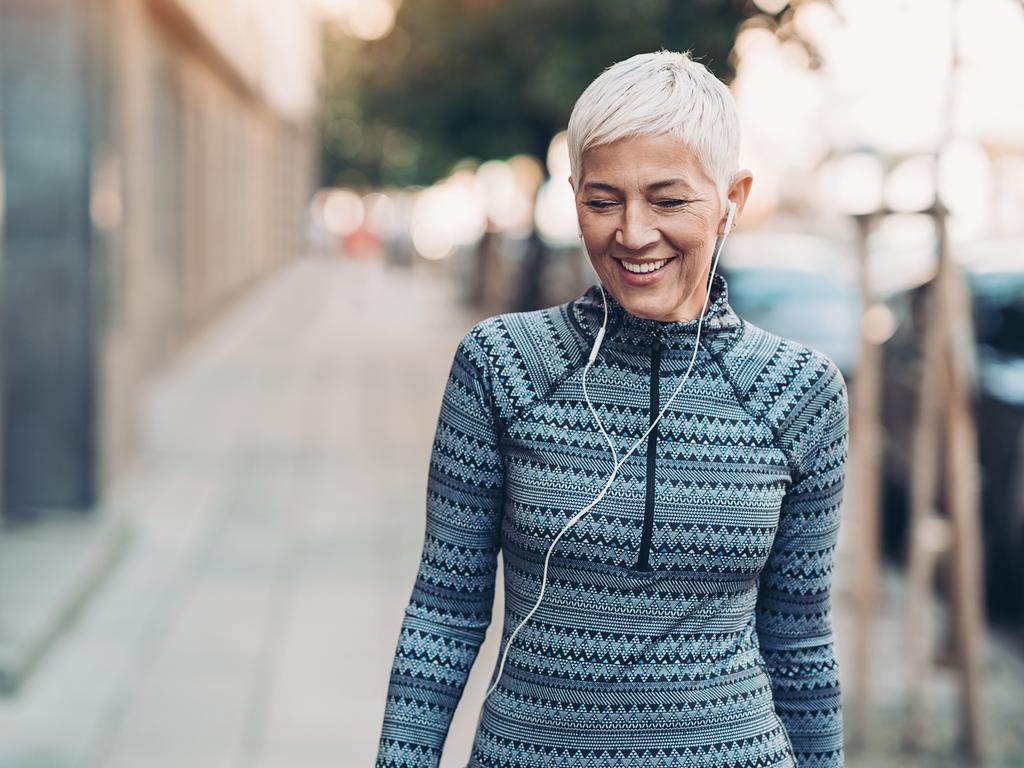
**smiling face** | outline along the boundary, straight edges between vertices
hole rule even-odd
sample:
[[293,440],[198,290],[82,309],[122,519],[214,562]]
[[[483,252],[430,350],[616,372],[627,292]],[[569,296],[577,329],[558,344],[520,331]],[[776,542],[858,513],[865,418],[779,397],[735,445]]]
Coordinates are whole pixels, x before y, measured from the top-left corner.
[[[664,135],[631,137],[592,147],[582,154],[581,177],[575,191],[577,214],[588,256],[605,289],[632,315],[662,321],[692,320],[700,316],[706,296],[706,286],[717,234],[723,229],[726,210],[713,181],[706,175],[693,151],[680,139]],[[745,170],[736,175],[728,197],[737,203],[737,214],[741,210],[752,179]]]

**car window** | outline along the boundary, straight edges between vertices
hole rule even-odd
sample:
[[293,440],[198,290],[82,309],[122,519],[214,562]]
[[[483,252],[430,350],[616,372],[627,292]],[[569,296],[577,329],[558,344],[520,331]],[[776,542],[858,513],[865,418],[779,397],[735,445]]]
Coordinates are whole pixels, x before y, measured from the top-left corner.
[[973,312],[977,340],[980,347],[1005,357],[1024,358],[1024,273],[986,273],[972,276]]
[[730,293],[745,300],[754,299],[765,303],[791,300],[796,296],[815,296],[822,295],[834,297],[851,293],[850,287],[823,274],[811,272],[796,272],[792,270],[742,269],[728,272]]

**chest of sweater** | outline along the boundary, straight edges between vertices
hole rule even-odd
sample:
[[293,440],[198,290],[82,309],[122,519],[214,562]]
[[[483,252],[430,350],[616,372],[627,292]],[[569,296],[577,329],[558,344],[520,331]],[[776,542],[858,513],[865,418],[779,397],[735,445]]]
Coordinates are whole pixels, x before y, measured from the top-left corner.
[[[588,395],[620,459],[635,445],[603,499],[560,539],[551,560],[574,560],[614,568],[642,571],[673,571],[752,578],[760,572],[771,548],[783,498],[791,480],[787,458],[766,426],[750,416],[713,363],[705,360],[694,368],[679,394],[669,401],[685,369],[655,357],[649,365],[598,364],[588,373]],[[613,456],[584,398],[579,374],[569,377],[509,427],[502,445],[506,483],[502,536],[506,555],[526,561],[541,561],[551,541],[571,517],[593,500],[604,486],[614,467]],[[669,407],[654,429],[647,431],[667,402]]]

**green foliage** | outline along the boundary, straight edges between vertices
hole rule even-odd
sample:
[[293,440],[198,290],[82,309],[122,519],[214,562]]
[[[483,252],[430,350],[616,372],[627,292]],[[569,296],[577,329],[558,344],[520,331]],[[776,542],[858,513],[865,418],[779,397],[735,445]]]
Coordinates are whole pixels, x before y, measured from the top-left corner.
[[467,156],[488,159],[526,152],[542,158],[552,135],[565,127],[574,102],[588,83],[610,64],[638,53],[661,49],[688,50],[726,82],[733,77],[730,54],[738,25],[754,11],[742,0],[407,0],[399,9],[395,30],[386,39],[362,44],[346,38],[327,39],[327,99],[325,127],[325,183],[428,184],[445,175],[456,161]]

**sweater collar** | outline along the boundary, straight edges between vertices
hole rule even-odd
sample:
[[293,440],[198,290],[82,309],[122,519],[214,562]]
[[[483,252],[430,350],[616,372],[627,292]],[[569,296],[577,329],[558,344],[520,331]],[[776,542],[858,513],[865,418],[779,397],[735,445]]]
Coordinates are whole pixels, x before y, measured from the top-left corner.
[[[606,338],[618,344],[647,348],[657,340],[664,347],[671,349],[692,348],[696,336],[699,320],[679,321],[661,321],[638,317],[629,312],[606,290],[604,294],[608,301],[608,327],[606,331]],[[729,304],[727,280],[717,271],[711,284],[711,296],[708,308],[704,315],[701,336],[706,338],[736,329],[741,326],[741,320]],[[573,302],[572,313],[582,329],[586,331],[589,338],[594,339],[603,322],[604,314],[601,291],[598,283],[593,283],[584,294]]]

